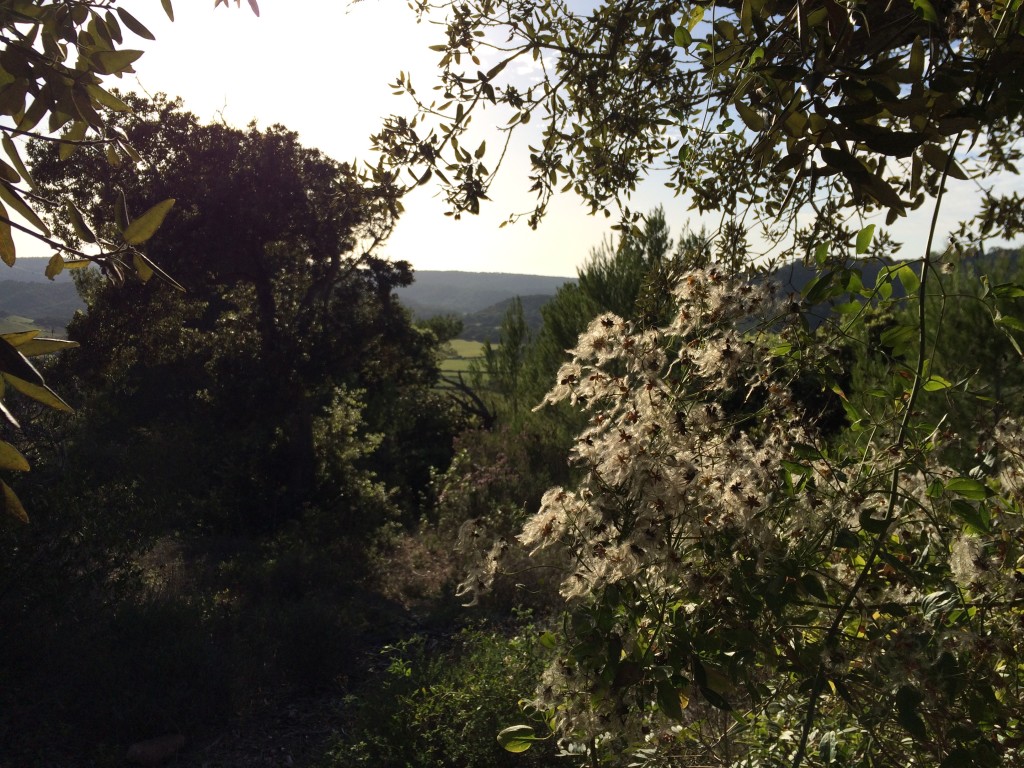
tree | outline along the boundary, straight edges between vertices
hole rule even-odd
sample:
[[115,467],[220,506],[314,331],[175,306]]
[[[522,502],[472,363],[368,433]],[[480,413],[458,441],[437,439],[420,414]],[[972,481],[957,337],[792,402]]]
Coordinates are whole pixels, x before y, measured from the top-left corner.
[[[198,465],[223,473],[224,509],[249,508],[252,515],[271,515],[265,524],[294,516],[325,491],[318,477],[317,422],[342,391],[356,394],[368,434],[386,434],[374,451],[380,466],[409,472],[408,496],[426,485],[430,461],[444,462],[445,439],[437,440],[423,467],[410,459],[393,421],[414,412],[409,398],[425,397],[436,376],[434,337],[414,329],[392,290],[412,280],[407,263],[389,263],[370,253],[391,229],[397,209],[390,187],[363,185],[350,167],[299,145],[296,135],[277,125],[265,131],[201,124],[177,102],[158,97],[151,102],[125,96],[133,111],[112,120],[154,162],[131,168],[115,168],[85,154],[62,161],[47,143],[32,145],[37,182],[47,195],[66,197],[92,218],[113,207],[123,213],[125,199],[175,197],[179,202],[158,235],[147,243],[148,258],[165,266],[188,291],[182,295],[162,281],[91,286],[88,313],[71,327],[71,336],[90,345],[67,363],[89,391],[113,398],[125,435],[209,433],[196,447]],[[195,474],[180,470],[168,476],[188,487]],[[406,427],[427,426],[429,408]]]
[[[403,73],[395,85],[414,99],[416,118],[391,117],[375,139],[384,167],[410,168],[420,183],[437,176],[455,213],[477,211],[501,162],[489,168],[484,145],[475,153],[459,144],[468,140],[471,118],[491,107],[502,112],[496,121],[510,132],[536,118],[543,132],[531,157],[530,182],[538,200],[528,219],[536,225],[559,187],[571,188],[596,210],[606,209],[654,168],[668,169],[674,189],[687,195],[696,210],[720,212],[724,220],[760,226],[766,239],[774,242],[802,228],[794,214],[809,207],[818,213],[809,226],[814,238],[840,245],[851,241],[843,222],[863,212],[885,209],[889,222],[939,195],[944,177],[965,178],[967,173],[1013,171],[1018,160],[1022,93],[1017,74],[1024,56],[1020,8],[1003,0],[968,6],[927,1],[837,6],[828,0],[712,3],[698,0],[677,5],[611,0],[588,11],[549,1],[522,8],[510,3],[418,3],[421,16],[440,17],[448,35],[439,46],[441,94],[434,102],[422,97]],[[1015,196],[989,193],[990,228],[1020,229]],[[515,78],[510,64],[529,58],[541,65],[533,82]]]
[[[73,204],[68,204],[63,215],[81,239],[93,247],[84,250],[51,236],[51,231],[37,213],[41,198],[30,171],[19,152],[15,139],[26,137],[53,143],[62,159],[77,151],[102,153],[110,164],[130,163],[140,158],[133,146],[102,116],[103,110],[126,111],[130,107],[103,86],[103,78],[133,73],[132,65],[143,53],[122,48],[122,26],[142,37],[153,40],[153,34],[128,11],[112,2],[80,2],[76,0],[19,0],[0,8],[0,114],[9,117],[13,124],[0,124],[0,141],[9,163],[0,160],[0,260],[11,267],[16,259],[13,229],[44,242],[56,250],[46,270],[52,276],[67,266],[78,267],[93,261],[105,264],[122,274],[126,268],[147,279],[155,267],[136,246],[146,241],[159,226],[174,200],[161,201],[136,219],[134,226],[112,229],[100,240]],[[33,399],[61,410],[67,407],[26,358],[60,349],[59,341],[38,339],[35,334],[0,337],[0,374],[3,383]],[[0,470],[25,472],[29,464],[7,440],[0,440]],[[0,480],[5,511],[24,521],[28,517],[12,488]],[[4,393],[0,388],[0,412],[5,418],[5,428],[19,427],[2,400]],[[173,20],[172,0],[160,0],[165,13]],[[8,209],[22,217],[28,225],[13,220]],[[249,3],[258,14],[255,0]]]

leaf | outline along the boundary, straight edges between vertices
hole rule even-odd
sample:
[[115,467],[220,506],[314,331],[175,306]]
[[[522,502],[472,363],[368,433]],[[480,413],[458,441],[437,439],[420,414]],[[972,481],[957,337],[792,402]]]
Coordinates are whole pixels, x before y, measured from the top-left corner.
[[2,145],[6,154],[11,161],[21,177],[33,190],[37,189],[35,183],[28,169],[22,159],[15,144],[5,132],[2,138]]
[[162,6],[169,20],[173,22],[174,20],[174,16],[172,4],[171,0],[161,0]]
[[898,691],[895,698],[898,723],[915,738],[921,740],[927,739],[927,731],[926,726],[919,713],[919,705],[922,699],[921,695],[916,689],[909,685],[902,685]]
[[939,19],[931,0],[913,0],[913,6],[924,20],[930,23],[938,23]]
[[65,211],[77,236],[86,243],[96,243],[96,236],[88,225],[79,209],[69,199],[65,204]]
[[974,505],[962,500],[952,500],[951,507],[954,512],[965,524],[968,530],[972,530],[983,535],[991,533],[990,516],[986,505]]
[[[185,288],[145,255],[141,253],[135,253],[133,256],[133,264],[138,272],[141,279],[145,282],[154,274],[177,290],[182,292],[186,292]],[[149,277],[144,276],[145,271],[149,273]]]
[[909,265],[905,264],[896,269],[895,276],[903,286],[908,296],[916,294],[920,286],[920,279],[917,273]]
[[736,108],[741,118],[746,126],[755,132],[760,132],[764,130],[766,124],[764,117],[751,107],[741,102],[736,102]]
[[259,17],[260,13],[258,5],[257,0],[248,0],[249,5],[256,16]]
[[872,240],[876,227],[874,224],[870,224],[861,229],[856,238],[856,253],[859,255],[866,253]]
[[946,492],[951,492],[972,500],[983,500],[992,495],[992,491],[988,487],[978,480],[968,477],[960,477],[950,480],[945,485]]
[[953,178],[961,180],[966,180],[969,178],[967,174],[945,150],[935,144],[929,143],[922,145],[921,150],[923,159],[930,165],[937,170],[941,172],[946,172],[948,166],[948,175]]
[[54,253],[48,261],[44,273],[49,280],[54,280],[56,276],[62,272],[64,268],[64,261],[59,253]]
[[7,484],[0,481],[0,487],[2,485],[4,506],[7,513],[22,522],[27,524],[29,520],[27,513],[17,496],[14,492]]
[[154,273],[153,269],[146,262],[139,253],[133,253],[133,265],[140,279],[144,282],[148,282],[152,277]]
[[40,385],[44,383],[42,377],[22,353],[17,350],[14,345],[4,337],[0,337],[0,373],[16,376],[23,380]]
[[1000,313],[994,319],[994,323],[998,326],[1005,328],[1009,328],[1017,331],[1024,332],[1024,322],[1012,316],[1004,315]]
[[122,233],[125,242],[131,245],[137,245],[145,242],[152,237],[162,224],[164,219],[175,203],[175,198],[170,198],[154,205],[139,217],[129,223]]
[[57,410],[68,412],[73,412],[72,408],[47,386],[30,383],[8,373],[3,373],[3,379],[15,389],[28,397]]
[[895,355],[917,338],[918,331],[916,327],[908,325],[898,325],[884,330],[879,338],[882,345],[891,349]]
[[16,345],[20,353],[29,358],[61,351],[78,347],[78,342],[63,339],[45,338],[35,338],[24,342],[26,343]]
[[139,21],[127,11],[120,7],[116,7],[116,12],[121,21],[135,34],[146,39],[155,40],[155,36]]
[[51,233],[49,229],[32,209],[21,198],[16,189],[7,183],[0,181],[0,198],[14,209],[17,213],[23,217],[45,236],[49,237]]
[[688,700],[686,696],[668,681],[660,681],[657,686],[657,702],[662,712],[668,717],[679,722],[683,719],[683,711],[688,704]]
[[1003,283],[995,286],[991,288],[991,294],[999,298],[1020,298],[1024,297],[1024,286],[1014,283]]
[[91,84],[87,86],[88,93],[100,104],[114,111],[121,112],[128,112],[132,111],[129,105],[114,95],[97,85]]
[[38,336],[39,330],[34,329],[26,331],[3,334],[0,337],[16,348],[20,352],[23,345]]
[[0,469],[15,471],[30,471],[30,466],[27,460],[14,446],[4,441],[0,441]]
[[923,389],[926,391],[938,391],[947,389],[953,386],[952,382],[938,375],[931,375],[923,384]]
[[533,742],[540,740],[536,736],[532,727],[527,725],[516,725],[503,729],[497,736],[497,741],[506,751],[514,753],[521,753],[526,751],[532,746]]
[[0,203],[0,259],[5,264],[10,267],[14,265],[16,260],[16,247],[13,238],[10,224],[7,218],[7,213],[5,208]]
[[143,51],[123,49],[116,51],[101,51],[93,52],[89,57],[94,67],[99,74],[106,75],[114,75],[124,73],[130,70],[133,63],[142,56]]

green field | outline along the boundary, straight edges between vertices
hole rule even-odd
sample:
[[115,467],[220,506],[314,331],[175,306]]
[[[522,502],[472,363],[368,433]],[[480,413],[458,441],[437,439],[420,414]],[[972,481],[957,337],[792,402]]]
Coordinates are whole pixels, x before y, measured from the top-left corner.
[[445,374],[468,373],[475,361],[482,359],[484,351],[484,344],[480,342],[461,339],[454,339],[447,344],[451,354],[440,362],[440,370]]
[[459,339],[455,339],[448,343],[454,353],[453,359],[472,359],[482,357],[484,353],[484,345],[482,342]]

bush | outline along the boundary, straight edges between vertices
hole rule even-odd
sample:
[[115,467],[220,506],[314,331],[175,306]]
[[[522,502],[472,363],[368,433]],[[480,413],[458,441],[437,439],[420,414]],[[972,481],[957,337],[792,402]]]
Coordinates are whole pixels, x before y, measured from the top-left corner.
[[451,641],[420,636],[383,650],[387,666],[381,671],[379,684],[376,680],[366,687],[365,697],[357,701],[357,713],[351,739],[332,750],[324,766],[404,766],[408,768],[500,768],[504,766],[522,768],[547,764],[554,755],[554,746],[548,741],[524,755],[513,755],[503,750],[495,738],[501,729],[524,718],[517,701],[532,694],[544,665],[531,626],[509,636],[481,628],[465,629]]

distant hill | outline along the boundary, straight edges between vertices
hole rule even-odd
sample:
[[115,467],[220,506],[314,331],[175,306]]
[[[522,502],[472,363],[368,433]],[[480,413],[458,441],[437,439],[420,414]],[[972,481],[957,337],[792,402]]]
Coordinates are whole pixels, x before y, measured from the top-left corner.
[[568,282],[575,282],[575,278],[552,277],[514,274],[424,270],[414,272],[415,281],[412,285],[398,289],[396,293],[404,305],[414,312],[418,317],[425,318],[440,314],[453,314],[460,317],[491,308],[495,305],[518,296],[553,296],[559,287]]
[[[515,297],[512,297],[496,303],[482,310],[463,316],[463,331],[459,338],[475,341],[498,343],[501,325]],[[543,294],[520,297],[524,319],[533,336],[538,333],[543,323],[541,308],[552,299],[553,295]]]
[[48,335],[63,336],[66,326],[77,310],[84,309],[85,305],[72,282],[48,282],[44,278],[44,282],[26,282],[19,280],[0,280],[0,332],[9,332],[31,328],[41,329]]

